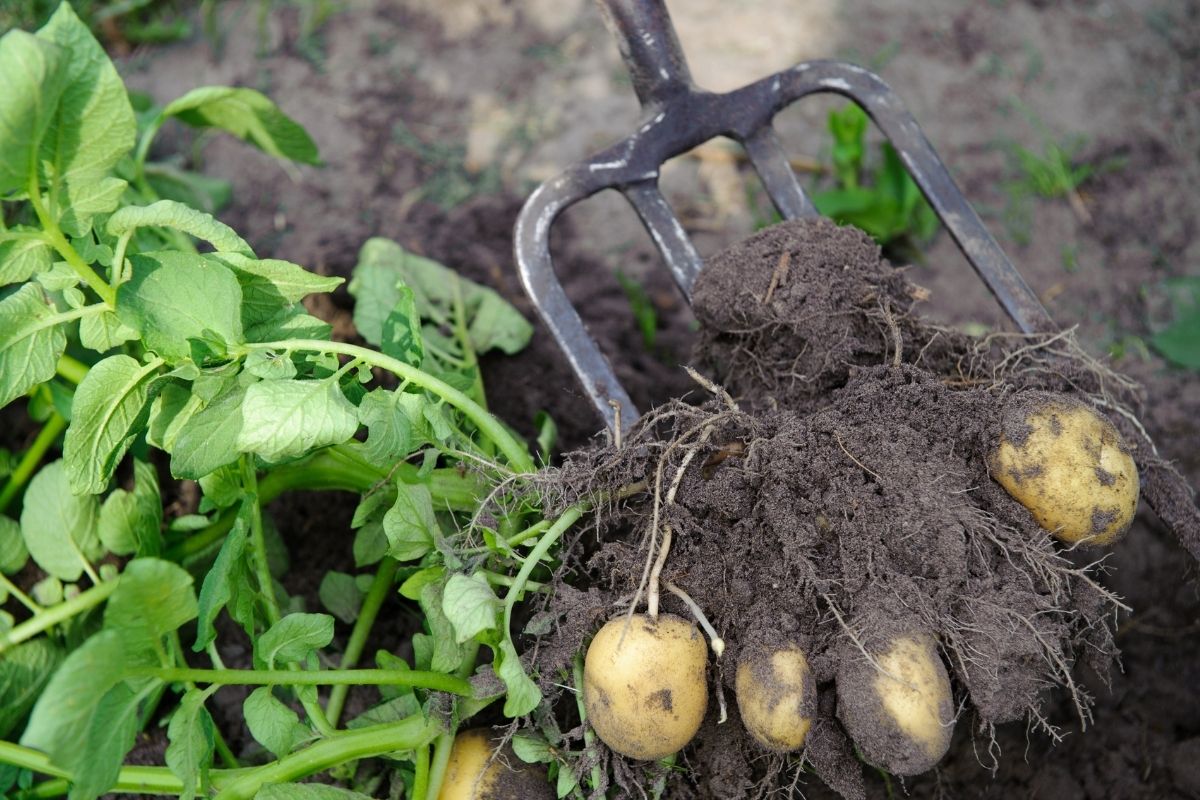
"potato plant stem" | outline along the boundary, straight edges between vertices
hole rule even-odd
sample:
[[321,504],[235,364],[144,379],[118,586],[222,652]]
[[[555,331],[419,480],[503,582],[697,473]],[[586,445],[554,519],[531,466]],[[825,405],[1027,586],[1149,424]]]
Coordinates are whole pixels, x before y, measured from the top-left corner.
[[116,307],[116,291],[107,283],[86,263],[65,237],[54,218],[49,214],[42,200],[36,172],[33,172],[28,189],[30,203],[44,231],[47,242],[61,255],[66,262],[96,293],[109,307]]
[[156,678],[165,682],[253,686],[272,685],[308,686],[315,685],[371,685],[402,686],[420,688],[463,696],[470,696],[473,690],[468,680],[441,672],[406,670],[360,669],[311,671],[218,669],[147,667],[131,667],[123,673],[129,678]]
[[[377,569],[371,585],[368,590],[348,641],[338,671],[350,670],[356,666],[363,652],[376,619],[393,585],[399,562],[390,557],[384,557]],[[326,708],[326,714],[331,724],[337,726],[351,684],[338,684],[332,689]]]
[[[26,798],[47,798],[65,795],[69,790],[70,773],[54,765],[47,754],[6,741],[0,741],[0,762],[57,778],[42,783],[24,792],[14,792],[14,796]],[[109,791],[123,793],[156,794],[169,794],[178,795],[183,789],[181,781],[168,769],[161,767],[132,766],[121,768],[115,786]]]
[[[261,498],[258,493],[257,473],[253,455],[247,454],[241,458],[243,487],[251,499],[250,539],[253,552],[252,559],[268,624],[273,626],[282,618],[275,590],[273,577],[270,573],[262,516]],[[324,737],[332,734],[336,729],[326,718],[323,710],[316,698],[300,695],[300,701],[313,725]],[[289,670],[296,673],[305,673],[304,668],[300,664],[289,664]]]
[[41,633],[48,629],[104,602],[115,589],[119,581],[113,580],[100,583],[70,599],[45,609],[19,625],[0,635],[0,655],[9,648]]
[[421,798],[426,797],[428,790],[430,763],[430,749],[427,744],[415,750],[414,763],[414,775],[412,792],[413,798]]
[[454,732],[447,731],[440,734],[435,741],[433,751],[429,773],[428,783],[425,789],[425,795],[414,793],[414,800],[436,800],[440,794],[441,788],[444,781],[455,736]]
[[47,452],[67,426],[67,421],[55,410],[46,422],[29,448],[22,456],[21,460],[11,474],[0,495],[0,512],[5,511],[31,478]]
[[35,614],[41,613],[44,609],[0,571],[0,589],[1,589],[14,597],[31,612]]
[[247,771],[224,786],[216,795],[216,800],[250,800],[266,784],[285,784],[347,762],[407,750],[413,750],[424,746],[442,730],[441,723],[435,719],[426,720],[423,713],[417,713],[400,721],[338,733],[262,767]]
[[[587,724],[587,715],[584,694],[584,661],[582,653],[576,653],[573,662],[573,679],[578,711],[583,728],[585,748],[588,758],[595,758],[595,735],[590,725]],[[598,758],[592,765],[590,771],[591,791],[596,792],[600,790],[603,776]]]
[[338,354],[360,359],[366,363],[394,373],[399,377],[436,395],[463,413],[485,436],[493,441],[508,460],[510,466],[517,472],[531,472],[535,470],[533,459],[525,446],[501,423],[486,410],[464,393],[432,375],[399,360],[366,348],[346,343],[317,340],[296,339],[265,343],[245,344],[246,350],[302,350]]
[[63,354],[59,359],[56,366],[56,371],[58,375],[71,382],[77,385],[85,378],[90,368],[84,363],[68,355]]

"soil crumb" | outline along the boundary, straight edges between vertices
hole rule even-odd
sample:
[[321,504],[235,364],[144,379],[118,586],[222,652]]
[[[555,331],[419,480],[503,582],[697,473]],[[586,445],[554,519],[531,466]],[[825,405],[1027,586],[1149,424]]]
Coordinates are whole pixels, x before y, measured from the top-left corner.
[[[538,487],[564,504],[585,499],[600,503],[594,536],[582,536],[567,550],[564,565],[591,590],[557,592],[548,609],[558,628],[537,644],[539,674],[557,676],[600,623],[645,601],[647,564],[669,528],[673,539],[661,578],[696,598],[726,643],[725,655],[709,662],[714,697],[708,720],[683,757],[696,768],[671,774],[667,797],[744,797],[811,788],[811,772],[845,798],[863,797],[863,767],[838,717],[837,676],[848,663],[870,664],[898,636],[932,636],[952,682],[958,727],[976,738],[987,762],[996,725],[1021,719],[1058,740],[1065,731],[1049,710],[1065,696],[1081,729],[1090,723],[1092,698],[1076,673],[1081,663],[1101,686],[1118,655],[1112,628],[1122,602],[1105,587],[1095,551],[1067,551],[988,474],[1005,407],[1047,391],[1070,394],[1112,416],[1134,447],[1143,475],[1156,468],[1167,482],[1178,478],[1140,435],[1126,404],[1138,402],[1136,387],[1084,355],[1069,333],[1032,337],[999,334],[979,340],[928,325],[912,312],[924,293],[879,257],[879,249],[859,231],[819,220],[778,224],[711,260],[697,285],[694,304],[703,328],[697,356],[722,385],[698,378],[712,398],[699,406],[674,401],[645,416],[622,443],[575,452]],[[819,688],[819,713],[805,750],[791,756],[766,753],[745,733],[737,716],[733,679],[741,654],[792,645],[806,652]],[[632,793],[658,775],[610,755],[618,783]],[[684,603],[663,591],[663,610],[688,617]],[[880,742],[855,741],[860,753],[881,752]],[[562,692],[550,678],[541,687],[550,697]],[[717,724],[718,708],[728,708],[729,722]],[[1200,530],[1176,530],[1185,543]]]

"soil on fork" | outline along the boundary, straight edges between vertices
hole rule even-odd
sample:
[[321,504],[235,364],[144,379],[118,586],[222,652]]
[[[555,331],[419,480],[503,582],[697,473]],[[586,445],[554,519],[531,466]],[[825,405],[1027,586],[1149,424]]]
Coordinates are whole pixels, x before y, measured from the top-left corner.
[[[561,622],[537,649],[541,675],[557,675],[603,620],[631,611],[661,583],[696,598],[728,649],[715,662],[714,702],[695,742],[689,770],[669,773],[670,797],[745,797],[802,784],[806,768],[844,797],[865,797],[863,761],[886,761],[904,775],[926,770],[920,755],[895,751],[890,719],[866,719],[848,698],[869,690],[882,652],[900,637],[932,637],[954,682],[954,720],[974,738],[983,764],[996,760],[996,725],[1022,720],[1058,742],[1069,728],[1087,728],[1092,718],[1092,687],[1079,679],[1079,664],[1103,680],[1116,661],[1115,613],[1128,607],[1105,584],[1100,550],[1063,548],[988,472],[1005,408],[1065,393],[1124,420],[1137,388],[1085,355],[1070,335],[973,337],[927,324],[913,310],[926,293],[880,257],[879,248],[858,230],[824,221],[797,221],[769,228],[711,260],[696,286],[695,309],[703,328],[695,360],[717,379],[696,378],[711,398],[697,405],[674,401],[648,414],[622,442],[573,453],[542,487],[568,503],[588,498],[600,503],[597,539],[578,542],[563,563],[589,577],[590,591],[558,591],[550,610]],[[796,645],[806,653],[819,689],[817,718],[799,757],[767,753],[742,729],[733,700],[735,667],[743,653]],[[651,785],[663,776],[660,765],[632,762],[604,753],[623,788]],[[664,591],[663,610],[688,617],[686,604]],[[1074,713],[1063,725],[1060,701]]]

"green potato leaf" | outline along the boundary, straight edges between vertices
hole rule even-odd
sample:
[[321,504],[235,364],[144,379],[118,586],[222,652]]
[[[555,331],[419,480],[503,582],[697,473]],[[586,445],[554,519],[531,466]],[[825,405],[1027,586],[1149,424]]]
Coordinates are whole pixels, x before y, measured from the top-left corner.
[[205,706],[205,701],[218,687],[214,686],[204,691],[193,688],[186,692],[171,717],[167,732],[169,743],[165,753],[166,764],[182,783],[179,800],[191,800],[197,795],[199,787],[207,784],[207,773],[212,764],[215,742],[213,721]]
[[425,485],[397,482],[397,493],[395,502],[383,517],[383,529],[389,543],[389,555],[400,561],[412,561],[420,558],[433,549],[436,540],[441,534],[433,509],[431,494]]
[[297,745],[312,737],[312,732],[300,722],[297,714],[273,695],[272,687],[264,686],[252,692],[243,703],[243,713],[246,724],[255,740],[279,759],[292,752]]
[[304,661],[316,650],[327,646],[332,641],[334,632],[334,618],[326,614],[294,613],[283,617],[255,641],[255,662],[267,669],[275,669],[278,665]]
[[198,479],[236,460],[240,456],[239,441],[243,426],[243,406],[247,391],[235,382],[227,385],[225,390],[204,407],[190,414],[178,428],[171,449],[171,470],[174,477]]
[[41,289],[36,283],[27,283],[12,294],[0,301],[0,408],[29,391],[34,386],[54,376],[58,360],[65,350],[67,338],[62,325],[57,322],[55,309],[47,303]]
[[25,565],[29,556],[23,540],[19,523],[11,518],[0,514],[0,573],[11,575],[21,570]]
[[118,288],[118,316],[121,322],[140,333],[146,347],[174,365],[192,357],[191,339],[235,345],[244,341],[240,310],[242,298],[240,285],[232,271],[213,257],[168,251],[132,255],[129,259],[133,266],[133,277]]
[[4,132],[0,139],[0,196],[28,190],[36,165],[41,142],[54,119],[68,76],[64,65],[71,55],[55,44],[23,31],[11,30],[0,39],[0,131]]
[[114,355],[100,361],[90,369],[76,390],[73,403],[73,418],[64,440],[63,454],[68,476],[74,491],[80,494],[98,494],[106,489],[118,463],[134,440],[143,431],[150,412],[150,403],[161,384],[161,361],[156,360],[144,365],[127,355]]
[[[54,259],[53,251],[45,241],[39,238],[14,238],[6,240],[4,233],[0,233],[0,286],[24,282],[36,274],[50,269]],[[11,235],[22,236],[26,234],[36,234],[36,229],[15,225],[8,230]]]
[[358,426],[356,410],[343,394],[334,380],[276,380],[259,382],[247,387],[242,408],[243,423],[236,444],[242,452],[253,453],[268,461],[276,462],[304,455],[317,448],[344,442],[354,436]]
[[146,651],[152,653],[162,637],[176,630],[197,616],[198,608],[191,575],[181,567],[170,562],[152,558],[138,558],[129,562],[118,580],[118,585],[106,605],[103,625],[120,633],[128,652]]
[[162,534],[163,500],[160,493],[157,472],[152,464],[138,460],[134,460],[135,486],[133,490],[115,489],[105,500],[100,510],[98,529],[99,538],[107,551],[120,555],[137,555],[145,557],[153,557],[159,555],[162,549]]
[[252,89],[214,86],[197,88],[170,103],[162,112],[164,117],[174,117],[191,126],[218,128],[234,135],[272,156],[313,165],[320,163],[317,147],[302,126],[286,115],[266,96]]
[[172,200],[161,200],[146,206],[126,206],[113,213],[106,225],[109,234],[119,237],[141,227],[164,227],[182,231],[211,244],[217,252],[227,252],[253,256],[251,248],[233,229],[204,212]]
[[0,660],[0,737],[6,738],[18,728],[30,711],[63,657],[63,650],[48,638],[41,637],[23,643],[7,650]]
[[64,581],[72,582],[79,579],[83,571],[83,559],[93,560],[102,553],[98,532],[98,501],[93,495],[76,495],[72,492],[63,461],[59,460],[44,467],[32,480],[26,490],[21,517],[21,527],[26,546],[33,559],[45,572]]
[[483,576],[470,576],[455,574],[449,578],[443,591],[442,604],[443,612],[454,628],[456,641],[462,644],[472,639],[481,632],[498,629],[499,625],[498,616],[503,606]]

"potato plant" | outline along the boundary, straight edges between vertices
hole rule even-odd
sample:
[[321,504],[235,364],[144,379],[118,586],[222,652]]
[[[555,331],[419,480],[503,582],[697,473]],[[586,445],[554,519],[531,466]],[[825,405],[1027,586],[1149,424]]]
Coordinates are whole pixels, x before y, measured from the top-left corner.
[[[500,295],[383,239],[365,243],[352,282],[356,326],[369,346],[331,340],[331,326],[307,312],[303,300],[342,283],[285,261],[259,257],[244,239],[205,210],[219,203],[220,185],[148,160],[156,133],[174,123],[225,131],[274,156],[315,165],[319,154],[306,132],[265,97],[250,89],[202,86],[158,109],[131,96],[100,46],[65,2],[39,32],[8,31],[0,43],[0,406],[22,407],[41,429],[10,467],[0,500],[0,753],[0,795],[88,800],[113,791],[233,798],[353,795],[379,788],[382,772],[356,773],[352,765],[371,756],[391,758],[394,791],[416,799],[440,796],[458,726],[490,706],[493,720],[528,715],[543,698],[522,664],[511,632],[514,607],[540,584],[559,538],[584,513],[581,506],[544,520],[534,497],[514,491],[536,463],[526,444],[489,413],[477,363],[479,353],[522,349],[532,328]],[[347,542],[361,575],[328,574],[319,593],[329,613],[306,608],[280,584],[288,532],[275,529],[266,504],[296,489],[341,490],[362,495]],[[420,615],[409,658],[368,649],[385,600],[398,591]],[[229,686],[253,687],[241,708],[247,732],[218,727],[210,710],[214,694]],[[140,731],[166,728],[167,748],[156,766],[125,765]],[[182,516],[163,514],[177,480],[199,483],[199,505]],[[344,719],[350,687],[378,687],[379,702],[354,718]],[[229,638],[253,649],[246,668],[229,667],[222,655]],[[307,776],[329,771],[355,790],[299,784]],[[549,762],[561,796],[572,791],[571,771]],[[256,745],[234,753],[232,732]],[[331,645],[340,624],[346,637],[339,653]]]

